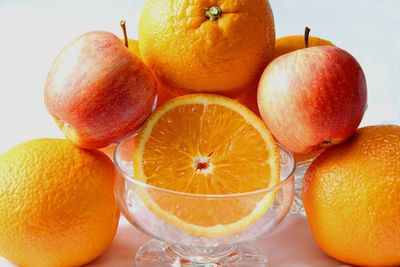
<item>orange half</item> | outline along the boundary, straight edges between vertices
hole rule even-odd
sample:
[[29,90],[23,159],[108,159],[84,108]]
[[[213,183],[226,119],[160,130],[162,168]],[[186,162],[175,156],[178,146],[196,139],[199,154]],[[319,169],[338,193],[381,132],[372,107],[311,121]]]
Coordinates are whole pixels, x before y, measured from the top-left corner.
[[[275,141],[263,122],[244,106],[231,99],[217,95],[195,94],[180,97],[170,100],[152,114],[147,121],[139,134],[133,160],[135,178],[150,185],[169,190],[169,192],[151,189],[141,190],[141,197],[150,210],[167,222],[194,235],[213,237],[239,232],[255,221],[267,211],[275,197],[273,193],[251,194],[236,195],[240,193],[252,192],[270,187],[279,181],[279,152]],[[181,192],[176,195],[170,191]]]

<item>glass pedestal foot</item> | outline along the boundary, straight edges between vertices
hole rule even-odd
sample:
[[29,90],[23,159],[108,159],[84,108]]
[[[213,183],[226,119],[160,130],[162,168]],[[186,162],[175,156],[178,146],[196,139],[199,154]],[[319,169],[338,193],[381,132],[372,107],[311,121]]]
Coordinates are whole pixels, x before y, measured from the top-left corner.
[[220,249],[195,249],[172,246],[164,242],[153,239],[148,242],[137,251],[135,259],[135,266],[140,267],[181,267],[268,267],[268,260],[257,251],[254,247],[249,244],[243,244],[231,247]]

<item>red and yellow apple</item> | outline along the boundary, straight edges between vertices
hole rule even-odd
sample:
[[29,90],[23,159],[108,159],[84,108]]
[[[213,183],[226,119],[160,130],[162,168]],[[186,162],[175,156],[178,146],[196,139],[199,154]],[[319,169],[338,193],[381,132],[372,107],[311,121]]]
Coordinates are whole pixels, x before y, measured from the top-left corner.
[[[161,106],[162,105],[167,101],[170,99],[174,98],[176,96],[171,95],[169,92],[168,86],[165,85],[156,79],[157,83],[157,107]],[[129,39],[128,42],[128,48],[132,53],[141,58],[142,58],[141,52],[140,52],[138,40],[133,39]]]
[[[129,39],[127,35],[126,23],[123,19],[120,23],[122,30],[124,38],[120,40],[124,43],[124,44],[131,52],[137,56],[142,59],[142,55],[139,46],[139,41],[134,39]],[[158,80],[156,78],[157,84],[157,107],[161,106],[162,105],[167,101],[170,99],[176,97],[169,93],[169,91],[168,86],[164,85]]]
[[[157,83],[157,107],[158,107],[162,105],[167,101],[175,97],[171,94],[169,92],[168,86],[165,85],[156,79]],[[128,42],[128,48],[132,53],[141,58],[141,53],[139,47],[138,40],[133,39],[129,39]]]
[[[306,26],[304,35],[291,35],[282,37],[276,39],[275,45],[275,49],[273,58],[275,58],[288,53],[301,49],[308,47],[317,46],[334,46],[332,42],[313,36],[309,36],[310,29]],[[235,100],[243,104],[256,114],[256,115],[260,117],[259,109],[257,103],[257,83],[254,88],[249,88],[249,90],[243,90],[247,92]],[[302,160],[302,158],[296,156],[296,159]],[[308,156],[313,156],[312,154]]]
[[354,57],[347,52],[339,48],[331,46],[319,46],[298,50],[279,57],[269,64],[262,75],[259,83],[257,99],[262,118],[265,122],[278,142],[293,152],[299,154],[311,153],[321,148],[339,143],[351,136],[358,127],[363,117],[367,104],[367,89],[365,76],[361,67]]
[[68,139],[77,146],[85,148],[102,148],[118,141],[139,128],[151,112],[156,93],[156,82],[149,68],[136,56],[127,49],[118,37],[111,33],[100,31],[86,33],[74,40],[62,50],[53,63],[46,81],[44,98],[46,107]]

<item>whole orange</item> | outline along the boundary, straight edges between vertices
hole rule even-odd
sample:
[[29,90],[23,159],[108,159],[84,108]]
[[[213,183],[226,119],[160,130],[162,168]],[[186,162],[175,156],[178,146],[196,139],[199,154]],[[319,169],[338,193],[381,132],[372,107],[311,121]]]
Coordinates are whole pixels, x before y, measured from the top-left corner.
[[118,223],[119,213],[113,193],[114,167],[110,159],[100,151],[83,150],[75,147],[66,140],[56,139],[36,139],[19,145],[0,156],[0,255],[5,257],[19,266],[29,267],[80,266],[90,262],[103,253],[110,244],[114,237]]
[[205,92],[221,93],[227,95],[239,95],[241,90],[257,82],[264,69],[273,56],[275,41],[275,31],[272,10],[267,0],[254,0],[250,1],[234,0],[225,0],[217,1],[211,0],[199,1],[147,0],[139,20],[139,46],[145,63],[153,70],[160,81],[168,86],[172,94],[177,95],[188,93]]
[[331,256],[341,261],[359,266],[400,266],[400,126],[371,126],[359,129],[350,139],[343,143],[329,148],[320,154],[312,163],[304,176],[303,189],[303,200],[309,223],[315,240],[324,251]]

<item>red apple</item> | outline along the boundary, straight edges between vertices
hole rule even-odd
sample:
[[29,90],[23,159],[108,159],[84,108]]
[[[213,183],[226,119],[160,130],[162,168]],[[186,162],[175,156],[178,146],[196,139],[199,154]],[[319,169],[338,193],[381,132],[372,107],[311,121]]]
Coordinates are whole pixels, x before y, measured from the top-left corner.
[[300,154],[307,154],[324,147],[339,143],[347,139],[358,127],[363,117],[367,103],[367,89],[365,76],[361,67],[354,57],[347,52],[337,47],[322,46],[298,50],[284,55],[276,59],[269,64],[262,75],[259,83],[257,100],[261,115],[277,141],[293,152]]
[[[139,40],[129,39],[127,35],[126,24],[125,20],[122,20],[120,23],[124,37],[122,41],[123,41],[126,47],[134,54],[143,60],[142,55],[139,46]],[[161,106],[162,105],[167,101],[170,99],[175,97],[176,96],[169,94],[173,90],[171,89],[160,81],[156,79],[157,85],[157,107]]]
[[87,33],[77,38],[64,48],[55,60],[48,75],[45,87],[45,94],[44,98],[46,107],[64,133],[66,137],[76,145],[85,148],[101,148],[116,142],[138,129],[151,112],[156,93],[156,83],[150,70],[142,61],[125,47],[118,37],[108,32],[97,31]]

